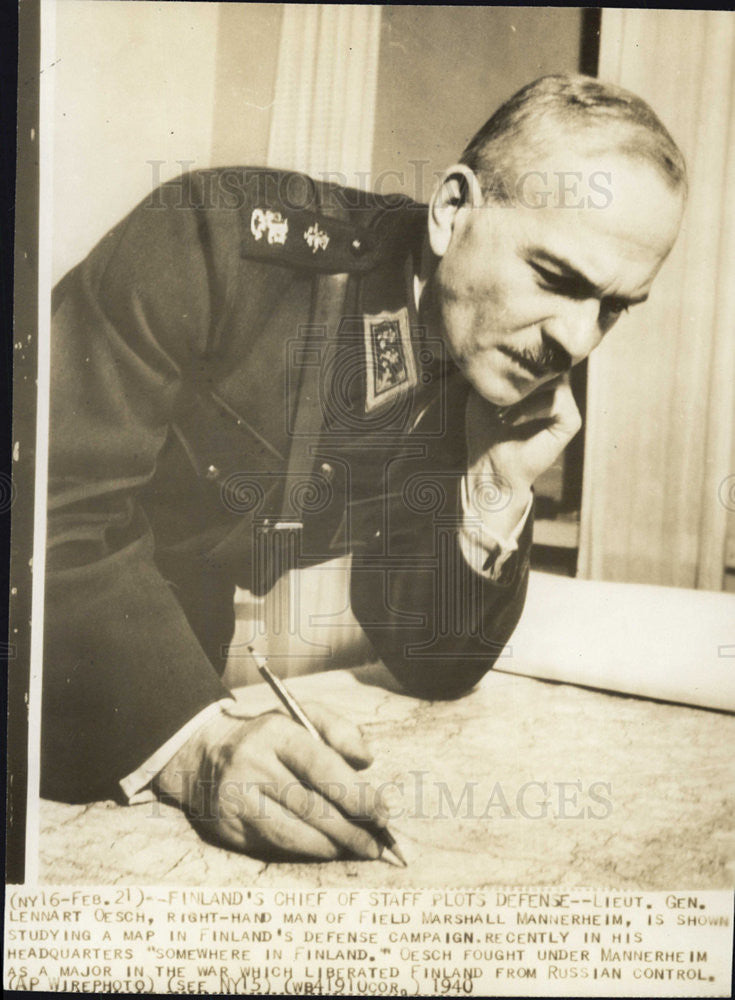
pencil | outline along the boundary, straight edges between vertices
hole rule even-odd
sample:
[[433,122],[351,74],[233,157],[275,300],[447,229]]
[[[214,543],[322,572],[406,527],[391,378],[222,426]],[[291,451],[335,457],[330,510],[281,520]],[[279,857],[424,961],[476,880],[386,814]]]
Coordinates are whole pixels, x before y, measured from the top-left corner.
[[[252,646],[247,647],[252,656],[260,673],[286,708],[294,720],[302,725],[313,738],[322,743],[327,744],[298,702],[285,686],[281,680],[274,675],[268,666],[265,658],[256,653]],[[407,867],[407,863],[394,837],[387,828],[380,827],[373,823],[366,824],[375,837],[382,843],[384,847],[394,855],[402,867]],[[382,856],[385,860],[390,860],[384,852]]]

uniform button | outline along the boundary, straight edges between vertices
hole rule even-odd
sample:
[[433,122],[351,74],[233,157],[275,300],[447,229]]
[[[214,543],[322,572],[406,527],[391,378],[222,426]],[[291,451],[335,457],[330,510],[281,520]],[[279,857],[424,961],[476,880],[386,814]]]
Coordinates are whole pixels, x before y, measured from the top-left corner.
[[361,239],[356,237],[352,241],[350,247],[353,254],[358,255],[362,254],[364,252],[364,248],[363,243]]
[[220,471],[217,466],[213,465],[209,465],[206,471],[206,478],[209,480],[214,480],[218,478],[220,474]]
[[320,466],[320,474],[329,482],[333,479],[334,475],[334,468],[328,463],[322,463]]

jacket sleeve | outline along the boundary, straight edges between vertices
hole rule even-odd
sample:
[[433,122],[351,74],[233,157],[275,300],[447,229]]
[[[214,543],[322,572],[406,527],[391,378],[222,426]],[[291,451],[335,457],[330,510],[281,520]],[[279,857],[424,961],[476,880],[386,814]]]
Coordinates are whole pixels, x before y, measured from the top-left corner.
[[224,220],[196,209],[195,180],[160,188],[155,203],[143,203],[55,288],[53,300],[48,521],[44,641],[42,735],[42,795],[74,802],[113,794],[119,779],[133,770],[199,710],[227,694],[171,590],[154,563],[153,535],[138,500],[138,491],[152,478],[181,389],[183,368],[203,353],[218,318],[214,303],[226,301],[227,260],[239,258],[237,213]]
[[517,548],[496,579],[471,567],[461,549],[460,534],[463,518],[460,489],[465,467],[464,435],[458,432],[464,421],[463,399],[455,399],[455,429],[417,461],[394,462],[386,466],[384,496],[364,505],[366,511],[355,521],[351,586],[352,608],[381,659],[408,693],[431,699],[456,697],[470,690],[494,664],[505,648],[519,620],[526,596],[533,525],[532,507],[520,535]]

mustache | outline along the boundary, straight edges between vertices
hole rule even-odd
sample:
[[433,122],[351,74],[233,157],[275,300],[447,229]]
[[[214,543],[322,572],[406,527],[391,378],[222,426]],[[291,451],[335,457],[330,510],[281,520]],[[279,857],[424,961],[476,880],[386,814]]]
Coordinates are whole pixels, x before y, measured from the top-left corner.
[[554,341],[545,340],[536,348],[517,348],[502,344],[497,346],[499,350],[526,367],[538,378],[549,374],[558,375],[572,368],[572,359],[568,352],[560,345]]

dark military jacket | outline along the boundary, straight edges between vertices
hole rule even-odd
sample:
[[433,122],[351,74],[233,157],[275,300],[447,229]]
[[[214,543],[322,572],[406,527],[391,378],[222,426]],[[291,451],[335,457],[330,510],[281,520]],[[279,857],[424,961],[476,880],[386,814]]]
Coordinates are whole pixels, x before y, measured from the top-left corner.
[[[112,794],[119,779],[130,773],[202,708],[227,694],[220,679],[233,626],[233,595],[236,584],[262,593],[278,572],[352,552],[352,608],[382,660],[407,690],[425,697],[450,697],[468,690],[492,665],[517,624],[526,591],[531,518],[499,583],[490,582],[469,567],[458,548],[459,482],[465,469],[464,402],[469,387],[416,317],[411,282],[426,230],[426,208],[401,197],[379,197],[278,171],[232,168],[193,173],[166,184],[145,200],[58,284],[54,292],[41,791],[47,796],[78,801]],[[319,430],[308,439],[306,479],[288,470],[290,449],[299,432],[299,387],[318,396]],[[323,309],[322,275],[349,274],[337,312]],[[299,515],[303,531],[274,530],[273,525]]]

